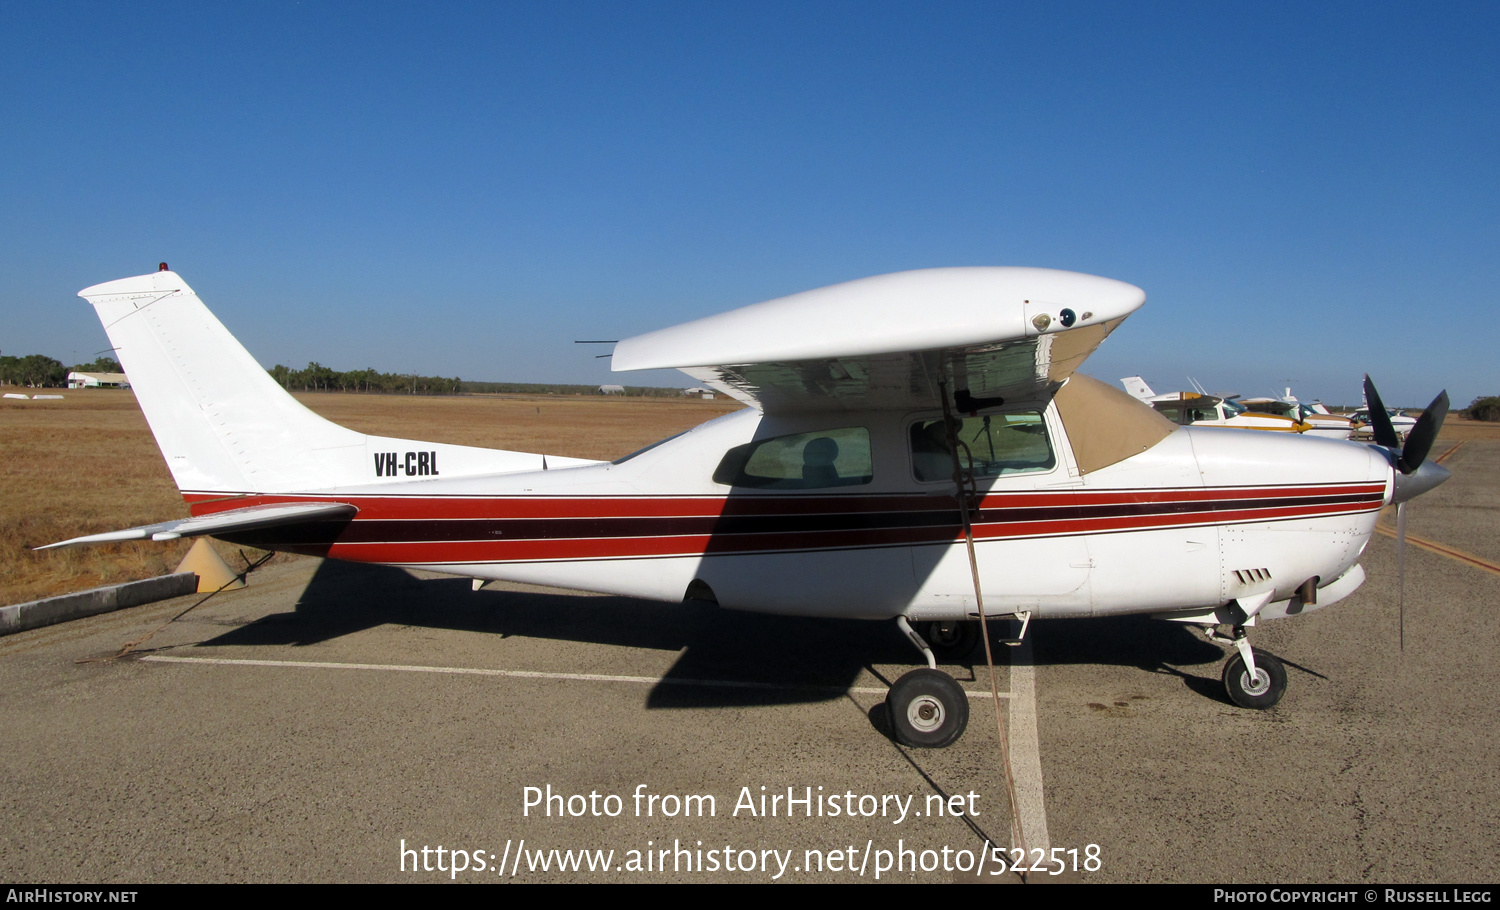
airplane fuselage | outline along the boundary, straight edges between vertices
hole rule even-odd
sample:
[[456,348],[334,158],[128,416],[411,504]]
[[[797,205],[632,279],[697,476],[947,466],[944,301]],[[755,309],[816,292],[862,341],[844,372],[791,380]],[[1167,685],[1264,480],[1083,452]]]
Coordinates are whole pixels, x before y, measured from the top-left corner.
[[[808,412],[770,417],[746,408],[615,463],[482,476],[444,477],[435,459],[407,453],[369,453],[370,484],[292,494],[228,496],[224,492],[184,493],[195,515],[265,503],[337,501],[357,507],[354,519],[228,535],[241,543],[344,559],[672,601],[691,593],[734,609],[855,618],[964,619],[976,614],[974,587],[949,465],[923,463],[919,432],[941,416],[934,412]],[[1179,428],[1147,451],[1090,473],[1081,472],[1054,404],[989,414],[987,445],[1004,434],[1021,441],[979,481],[980,507],[973,526],[983,596],[988,613],[1031,612],[1041,617],[1208,611],[1239,597],[1273,591],[1266,618],[1305,608],[1292,597],[1308,579],[1329,590],[1318,607],[1346,595],[1363,579],[1355,567],[1390,491],[1389,461],[1366,445],[1234,430]],[[842,445],[838,462],[822,477],[804,465],[811,440],[826,437]],[[749,450],[749,469],[733,459]]]

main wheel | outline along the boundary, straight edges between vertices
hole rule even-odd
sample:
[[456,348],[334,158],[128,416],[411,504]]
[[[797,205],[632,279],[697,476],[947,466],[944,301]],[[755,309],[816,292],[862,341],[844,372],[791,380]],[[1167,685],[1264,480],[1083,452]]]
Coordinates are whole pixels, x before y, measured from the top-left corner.
[[956,741],[965,730],[968,718],[968,700],[964,691],[953,678],[937,670],[922,668],[907,672],[890,687],[886,703],[892,728],[897,739],[905,745],[926,748],[944,747]]
[[1246,668],[1243,657],[1237,653],[1226,663],[1223,673],[1223,680],[1228,696],[1233,703],[1241,707],[1260,710],[1267,709],[1278,703],[1284,694],[1287,684],[1286,670],[1280,660],[1265,652],[1253,649],[1256,672],[1253,678]]
[[979,622],[975,621],[930,621],[919,624],[918,630],[938,658],[947,661],[955,661],[963,659],[971,654],[980,638]]

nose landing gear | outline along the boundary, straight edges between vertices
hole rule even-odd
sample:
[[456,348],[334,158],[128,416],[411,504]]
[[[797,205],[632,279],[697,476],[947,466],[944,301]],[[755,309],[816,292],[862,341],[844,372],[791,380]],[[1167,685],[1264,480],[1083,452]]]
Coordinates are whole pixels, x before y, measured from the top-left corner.
[[1223,673],[1223,681],[1230,700],[1240,707],[1252,709],[1266,709],[1276,705],[1284,694],[1287,683],[1286,671],[1281,661],[1264,651],[1253,650],[1253,671],[1242,656],[1237,654],[1226,663]]
[[1244,626],[1234,626],[1232,637],[1225,637],[1209,626],[1208,636],[1211,640],[1235,646],[1237,652],[1226,662],[1222,677],[1229,700],[1240,707],[1258,710],[1270,709],[1280,701],[1286,691],[1287,677],[1283,663],[1271,654],[1250,647]]

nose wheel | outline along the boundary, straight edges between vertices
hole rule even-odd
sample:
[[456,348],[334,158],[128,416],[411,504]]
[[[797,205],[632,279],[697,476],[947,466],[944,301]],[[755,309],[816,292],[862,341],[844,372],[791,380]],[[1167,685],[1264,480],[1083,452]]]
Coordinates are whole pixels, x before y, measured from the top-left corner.
[[1260,710],[1271,708],[1281,700],[1287,685],[1286,671],[1281,661],[1264,651],[1253,650],[1253,668],[1247,665],[1244,657],[1237,653],[1226,663],[1223,673],[1223,680],[1228,696],[1233,703],[1241,707]]
[[1264,651],[1250,647],[1245,626],[1236,624],[1228,636],[1221,633],[1217,627],[1205,624],[1202,629],[1209,640],[1234,647],[1234,652],[1224,667],[1222,678],[1229,700],[1239,707],[1258,710],[1270,709],[1280,701],[1287,687],[1287,677],[1284,665],[1279,659]]

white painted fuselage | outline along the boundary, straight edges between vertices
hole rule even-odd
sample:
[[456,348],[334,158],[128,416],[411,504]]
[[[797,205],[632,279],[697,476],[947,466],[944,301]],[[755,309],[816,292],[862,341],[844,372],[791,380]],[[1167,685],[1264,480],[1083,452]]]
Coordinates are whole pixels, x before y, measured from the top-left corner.
[[[866,618],[961,619],[976,615],[977,603],[951,478],[920,475],[911,427],[941,416],[934,412],[811,412],[770,417],[748,409],[717,419],[618,463],[495,475],[380,482],[293,494],[224,498],[224,492],[184,493],[196,514],[265,503],[336,500],[358,508],[354,521],[326,523],[326,536],[286,540],[276,528],[237,536],[246,543],[489,579],[503,579],[671,601],[705,590],[723,607],[776,613]],[[1391,467],[1382,453],[1367,445],[1240,430],[1180,427],[1145,452],[1091,473],[1080,473],[1056,407],[1037,407],[1053,463],[981,479],[982,506],[972,528],[987,613],[1031,612],[1042,617],[1209,612],[1230,601],[1273,591],[1266,619],[1311,606],[1293,602],[1293,593],[1309,579],[1326,590],[1317,607],[1351,592],[1362,577],[1355,567],[1390,491]],[[868,431],[869,465],[853,483],[806,489],[747,489],[715,481],[727,452],[754,442],[853,429]]]

